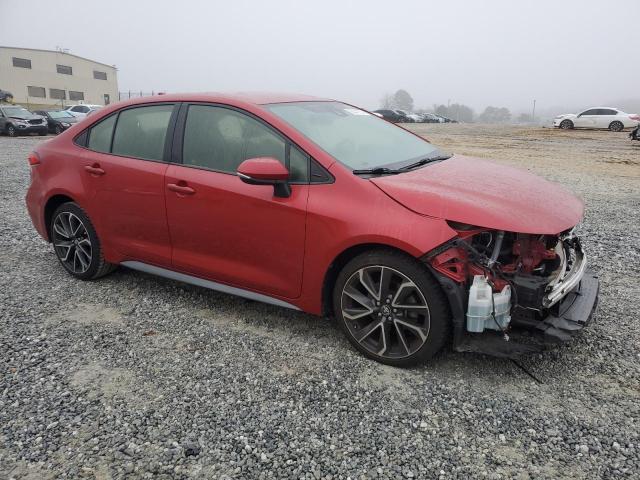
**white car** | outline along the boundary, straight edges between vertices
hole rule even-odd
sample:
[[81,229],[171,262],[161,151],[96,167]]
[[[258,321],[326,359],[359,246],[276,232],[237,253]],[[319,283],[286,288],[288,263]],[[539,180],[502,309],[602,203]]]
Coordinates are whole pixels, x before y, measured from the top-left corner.
[[594,107],[586,110],[578,114],[565,114],[557,116],[554,120],[554,126],[563,129],[583,128],[598,129],[607,129],[617,132],[621,131],[625,128],[631,128],[636,126],[640,120],[640,116],[636,114],[628,114],[616,108],[606,107]]
[[80,118],[84,118],[90,113],[103,107],[101,105],[85,104],[81,104],[79,105],[74,105],[66,107],[65,110],[69,112],[76,117]]

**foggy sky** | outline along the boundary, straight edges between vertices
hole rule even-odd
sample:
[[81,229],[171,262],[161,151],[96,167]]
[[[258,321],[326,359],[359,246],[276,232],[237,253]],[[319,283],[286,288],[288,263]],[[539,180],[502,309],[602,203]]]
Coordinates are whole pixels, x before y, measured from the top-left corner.
[[119,90],[168,91],[287,91],[341,99],[370,109],[377,108],[382,95],[403,88],[409,91],[418,107],[431,107],[433,103],[464,102],[479,111],[488,105],[505,106],[515,111],[528,111],[534,97],[540,109],[563,105],[589,106],[602,104],[617,98],[640,98],[640,4],[637,0],[599,1],[412,1],[346,0],[300,1],[286,0],[248,1],[84,0],[50,1],[0,0],[0,45],[52,49],[60,45],[75,54],[118,66]]

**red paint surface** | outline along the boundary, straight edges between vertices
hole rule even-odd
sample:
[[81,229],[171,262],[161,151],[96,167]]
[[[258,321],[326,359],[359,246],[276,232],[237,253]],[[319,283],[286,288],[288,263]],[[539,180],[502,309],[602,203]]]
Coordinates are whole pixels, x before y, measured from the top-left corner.
[[563,187],[523,170],[494,163],[483,159],[460,156],[455,156],[448,160],[400,175],[383,177],[371,180],[387,194],[408,208],[420,214],[488,228],[524,233],[557,234],[576,225],[583,216],[583,203]]
[[240,164],[237,170],[239,173],[258,180],[271,180],[275,181],[280,180],[287,180],[289,176],[289,172],[277,159],[266,157],[247,159]]
[[[582,203],[561,188],[525,172],[481,160],[458,157],[408,173],[371,180],[358,177],[287,124],[259,105],[276,101],[318,100],[310,97],[257,94],[248,95],[178,94],[144,98],[111,105],[79,122],[59,136],[36,147],[41,163],[32,167],[32,183],[27,195],[27,209],[38,232],[46,238],[45,205],[54,195],[65,195],[79,204],[90,216],[104,247],[105,258],[113,264],[128,260],[142,261],[283,299],[311,313],[320,314],[325,275],[338,256],[352,247],[378,245],[392,247],[418,258],[456,235],[444,219],[526,233],[556,233],[576,225],[582,214]],[[290,198],[275,198],[272,186],[244,184],[238,176],[185,166],[127,158],[93,152],[73,144],[73,138],[90,125],[125,105],[180,101],[227,104],[260,117],[298,145],[336,178],[333,184],[292,185]]]

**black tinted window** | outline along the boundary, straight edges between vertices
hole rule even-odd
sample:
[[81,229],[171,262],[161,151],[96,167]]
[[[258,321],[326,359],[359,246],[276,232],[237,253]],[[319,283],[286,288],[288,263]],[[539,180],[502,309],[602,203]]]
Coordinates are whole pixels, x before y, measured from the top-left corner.
[[191,105],[189,109],[185,127],[183,151],[183,164],[204,167],[224,172],[235,173],[241,162],[249,158],[262,157],[273,157],[285,164],[285,141],[270,129],[258,121],[242,113],[226,108],[202,105]]
[[112,154],[151,160],[163,160],[165,140],[170,119],[173,109],[173,105],[154,105],[127,109],[120,112],[118,118],[113,140]]
[[592,110],[588,110],[582,113],[581,116],[588,115],[596,115],[598,114],[598,110],[596,109],[590,109]]
[[109,153],[110,149],[113,130],[117,116],[118,115],[113,115],[100,122],[91,128],[89,134],[88,148],[95,151]]
[[309,157],[303,152],[293,145],[290,147],[289,160],[290,182],[299,182],[304,183],[308,182],[309,174]]
[[607,109],[599,109],[599,114],[602,115],[617,115],[617,113],[615,110]]

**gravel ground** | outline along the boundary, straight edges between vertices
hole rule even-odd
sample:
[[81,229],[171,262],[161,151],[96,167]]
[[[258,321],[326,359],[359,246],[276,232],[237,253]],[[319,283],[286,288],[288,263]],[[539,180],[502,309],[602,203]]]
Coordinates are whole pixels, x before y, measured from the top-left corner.
[[68,276],[30,224],[23,201],[28,182],[27,153],[41,138],[0,138],[0,324],[0,478],[48,479],[53,478],[310,478],[638,478],[640,474],[640,226],[640,145],[635,146],[622,134],[465,125],[414,126],[418,131],[451,151],[497,158],[499,162],[522,166],[568,186],[587,200],[587,217],[581,229],[592,265],[601,275],[602,287],[598,320],[573,343],[521,362],[539,381],[509,361],[477,355],[445,352],[423,367],[403,371],[377,364],[356,354],[330,321],[156,278],[122,268],[100,281],[83,283]]

